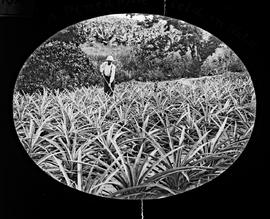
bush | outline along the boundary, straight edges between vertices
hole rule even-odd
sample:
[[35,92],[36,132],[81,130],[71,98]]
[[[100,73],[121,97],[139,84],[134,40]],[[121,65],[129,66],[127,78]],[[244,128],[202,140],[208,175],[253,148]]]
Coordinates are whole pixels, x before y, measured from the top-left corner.
[[246,71],[246,69],[244,65],[240,59],[238,57],[237,59],[231,62],[228,66],[228,71],[233,72],[242,72]]
[[79,49],[76,45],[72,43],[68,43],[57,41],[51,41],[53,42],[48,42],[39,47],[29,58],[26,63],[23,67],[18,77],[16,85],[16,90],[23,90],[24,92],[31,93],[36,90],[40,90],[44,86],[50,89],[63,89],[72,87],[76,86],[77,87],[86,86],[93,84],[97,82],[99,78],[97,74],[97,70],[95,65],[91,62],[89,60],[86,54]]
[[223,74],[223,73],[228,71],[233,72],[242,72],[246,71],[246,69],[244,65],[237,55],[229,48],[227,46],[223,45],[211,56],[207,58],[203,64],[201,69],[202,71],[202,75],[210,75]]

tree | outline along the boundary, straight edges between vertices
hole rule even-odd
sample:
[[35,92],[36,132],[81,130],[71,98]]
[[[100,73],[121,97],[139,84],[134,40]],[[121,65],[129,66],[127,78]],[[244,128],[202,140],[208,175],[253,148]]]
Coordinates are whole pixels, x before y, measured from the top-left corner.
[[125,19],[125,20],[120,18],[107,16],[102,16],[104,17],[99,17],[94,19],[90,21],[82,22],[87,27],[86,29],[88,34],[88,38],[87,40],[90,44],[94,43],[98,43],[102,44],[106,46],[116,46],[123,45],[128,46],[131,42],[132,34],[136,31],[134,25],[137,22],[130,19]]
[[[142,34],[141,53],[141,60],[155,59],[156,58],[163,59],[169,55],[176,52],[182,57],[182,61],[184,62],[188,61],[184,57],[189,54],[192,62],[188,64],[184,63],[185,68],[189,75],[193,77],[200,76],[201,67],[206,58],[213,53],[218,46],[221,42],[216,38],[212,36],[207,39],[204,39],[204,31],[194,26],[184,22],[178,20],[160,16],[155,14],[151,19],[145,19],[145,21],[141,21],[139,24],[144,27],[146,26],[145,30]],[[149,25],[151,28],[147,29]]]
[[95,70],[92,65],[88,61],[88,57],[73,43],[66,43],[63,41],[52,41],[52,39],[38,48],[30,57],[25,64],[22,69],[17,80],[16,87],[19,90],[23,90],[26,92],[33,92],[37,89],[42,89],[43,86],[47,87],[50,89],[59,89],[70,88],[84,85],[87,86],[92,83],[95,82],[98,77]]

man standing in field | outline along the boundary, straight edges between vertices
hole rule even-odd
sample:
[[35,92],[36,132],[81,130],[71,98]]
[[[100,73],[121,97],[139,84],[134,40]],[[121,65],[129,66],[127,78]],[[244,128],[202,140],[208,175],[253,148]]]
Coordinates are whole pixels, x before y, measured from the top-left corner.
[[100,67],[100,71],[103,77],[104,83],[104,92],[110,96],[112,96],[114,91],[115,81],[115,72],[116,66],[111,62],[115,61],[112,56],[108,56],[105,62],[102,63]]

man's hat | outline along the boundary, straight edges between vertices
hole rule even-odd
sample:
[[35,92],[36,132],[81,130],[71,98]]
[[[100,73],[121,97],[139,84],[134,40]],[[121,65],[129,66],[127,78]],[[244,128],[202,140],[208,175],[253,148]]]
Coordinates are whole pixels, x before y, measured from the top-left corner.
[[107,61],[114,61],[113,57],[112,56],[108,56],[106,60]]

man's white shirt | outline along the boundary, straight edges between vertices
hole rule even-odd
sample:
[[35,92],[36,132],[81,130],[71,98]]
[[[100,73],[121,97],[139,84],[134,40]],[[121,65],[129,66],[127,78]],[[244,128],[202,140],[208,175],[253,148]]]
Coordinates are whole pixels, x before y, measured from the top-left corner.
[[113,64],[111,63],[109,66],[107,62],[103,62],[100,67],[100,72],[105,74],[106,76],[110,76],[110,83],[112,83],[112,80],[113,82],[115,76],[115,72],[116,66]]

